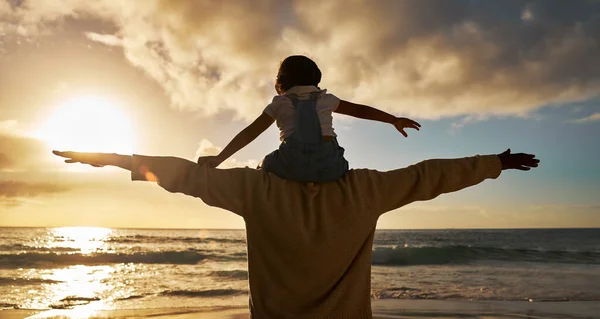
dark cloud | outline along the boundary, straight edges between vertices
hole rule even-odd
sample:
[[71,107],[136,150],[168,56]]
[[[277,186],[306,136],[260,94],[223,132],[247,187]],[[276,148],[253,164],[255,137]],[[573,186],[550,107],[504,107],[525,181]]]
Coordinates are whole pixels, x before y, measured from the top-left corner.
[[26,2],[18,8],[0,10],[0,18],[7,17],[22,29],[38,30],[46,22],[98,19],[112,22],[117,29],[113,34],[91,29],[80,29],[94,41],[122,47],[127,59],[162,84],[176,107],[199,110],[211,114],[226,109],[248,118],[256,116],[273,93],[272,82],[279,61],[289,54],[307,54],[317,61],[323,71],[323,84],[343,98],[376,105],[396,112],[432,118],[465,114],[494,114],[525,115],[545,105],[584,100],[600,94],[600,2],[584,0],[508,0],[486,1],[443,0],[367,1],[329,0],[284,1],[268,0],[257,2],[241,1],[163,0],[133,1],[62,1],[41,0]]
[[[586,1],[391,1],[368,7],[362,2],[350,2],[341,10],[342,4],[335,6],[314,3],[323,14],[322,19],[343,26],[337,29],[334,24],[317,24],[312,29],[312,36],[334,43],[355,26],[352,38],[357,40],[340,49],[337,58],[340,62],[333,70],[341,70],[340,82],[345,79],[352,89],[365,87],[364,100],[390,97],[386,104],[392,105],[396,100],[399,108],[414,114],[448,115],[479,113],[523,114],[549,103],[560,103],[589,98],[600,94],[600,8],[599,4]],[[361,16],[356,23],[343,18]],[[346,68],[340,67],[342,62],[352,61]],[[412,112],[409,106],[404,101],[412,102]]]
[[63,185],[50,183],[30,182],[11,180],[0,180],[0,207],[7,208],[11,208],[16,207],[26,202],[31,198],[43,196],[48,196],[59,193],[65,192],[70,190],[70,187]]
[[7,199],[6,198],[34,197],[38,196],[64,192],[69,190],[69,186],[57,184],[49,183],[44,183],[28,182],[12,180],[0,180],[0,197]]
[[8,157],[6,154],[0,153],[0,169],[8,168],[12,166],[12,162]]
[[49,150],[43,142],[32,138],[4,133],[0,130],[0,170],[25,169],[30,169],[32,168],[39,169],[42,164],[49,158]]

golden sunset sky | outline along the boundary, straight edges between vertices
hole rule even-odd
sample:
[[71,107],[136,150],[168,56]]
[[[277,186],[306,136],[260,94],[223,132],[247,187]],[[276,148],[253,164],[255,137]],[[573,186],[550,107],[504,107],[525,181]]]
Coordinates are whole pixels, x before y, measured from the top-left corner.
[[[305,54],[315,60],[324,74],[320,87],[345,100],[371,105],[397,115],[413,118],[423,125],[421,132],[410,131],[407,140],[389,126],[335,115],[334,126],[352,167],[385,170],[403,167],[428,158],[448,158],[501,152],[510,147],[515,152],[534,153],[542,160],[541,166],[530,172],[504,172],[500,179],[428,202],[413,204],[381,217],[378,228],[600,227],[600,3],[596,1],[308,1],[94,0],[1,0],[0,5],[0,226],[69,226],[209,228],[244,228],[243,220],[233,214],[207,206],[198,199],[168,193],[151,183],[131,182],[127,172],[109,168],[96,169],[63,163],[49,152],[53,149],[181,156],[194,161],[200,155],[214,154],[263,110],[275,94],[273,86],[279,62],[291,54]],[[252,166],[279,144],[275,125],[221,167]]]

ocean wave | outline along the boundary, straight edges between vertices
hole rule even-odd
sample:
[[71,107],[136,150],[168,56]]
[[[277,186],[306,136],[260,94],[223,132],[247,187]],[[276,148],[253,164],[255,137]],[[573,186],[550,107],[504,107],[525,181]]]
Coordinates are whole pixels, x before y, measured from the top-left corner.
[[[478,261],[502,261],[525,262],[588,264],[600,264],[600,252],[590,251],[571,251],[520,249],[511,249],[487,247],[452,246],[444,247],[411,247],[377,248],[373,249],[372,260],[373,265],[405,266],[410,265],[428,265],[462,263],[468,263]],[[247,257],[245,252],[231,252],[212,250],[204,250],[190,249],[188,250],[160,251],[117,253],[100,252],[89,254],[62,252],[22,252],[11,254],[0,254],[0,268],[17,268],[48,267],[72,265],[93,265],[131,263],[154,264],[195,264],[206,259],[217,262],[245,261]],[[212,275],[218,277],[228,277],[234,279],[247,278],[247,273],[241,271],[237,272],[216,272]]]
[[97,301],[101,299],[97,297],[87,297],[73,296],[69,296],[60,300],[60,301],[67,302],[79,302],[81,301],[86,302]]
[[374,248],[371,262],[375,265],[390,265],[394,266],[417,265],[428,265],[458,263],[466,263],[484,260],[514,261],[521,262],[565,263],[582,264],[600,264],[600,253],[589,251],[562,251],[523,249],[509,249],[489,247],[448,246],[444,247],[406,247],[384,248]]
[[216,271],[210,272],[209,276],[214,277],[216,277],[226,279],[243,280],[247,280],[248,278],[248,272],[244,270],[231,270],[227,271]]
[[144,294],[140,295],[132,295],[125,297],[115,299],[113,300],[120,301],[128,300],[137,299],[143,298],[149,295],[147,294]]
[[87,305],[88,304],[92,302],[101,300],[100,298],[96,297],[69,296],[60,300],[60,302],[55,304],[50,305],[50,308],[55,309],[71,309],[77,306]]
[[158,242],[163,243],[167,242],[172,243],[176,242],[189,243],[224,243],[241,244],[245,244],[245,239],[222,238],[210,237],[174,237],[158,236],[136,235],[129,236],[125,236],[111,237],[103,241],[109,242],[120,243],[154,243]]
[[211,261],[222,262],[228,262],[243,261],[247,261],[247,254],[237,254],[233,253],[235,254],[221,255],[216,255],[211,258]]
[[209,290],[166,290],[160,293],[160,295],[167,296],[192,297],[226,297],[240,295],[244,295],[249,292],[245,290],[229,289],[211,289]]
[[205,259],[213,257],[209,254],[205,254],[195,251],[165,251],[161,252],[143,252],[127,254],[123,253],[105,253],[83,254],[78,253],[68,254],[44,253],[0,254],[0,268],[22,268],[42,266],[49,267],[54,266],[77,265],[95,265],[108,264],[131,263],[158,264],[195,264]]
[[41,247],[22,244],[13,244],[11,245],[0,245],[0,251],[27,251],[50,252],[70,252],[79,251],[79,248],[65,247]]
[[459,293],[451,291],[425,291],[420,289],[404,287],[398,287],[400,288],[376,289],[372,290],[371,295],[371,299],[375,300],[382,299],[407,299],[416,300],[420,299],[437,300],[471,300],[494,301],[517,301],[540,302],[557,302],[580,301],[600,301],[600,298],[593,296],[585,296],[578,295],[555,297],[540,297],[536,298],[522,297],[523,298],[493,295],[486,296],[479,294],[476,295]]
[[20,307],[16,304],[10,303],[6,303],[0,302],[0,310],[3,309],[17,309]]
[[4,285],[11,286],[37,285],[38,284],[47,284],[60,283],[61,281],[52,280],[35,278],[28,279],[26,278],[18,278],[4,277],[0,277],[0,286]]

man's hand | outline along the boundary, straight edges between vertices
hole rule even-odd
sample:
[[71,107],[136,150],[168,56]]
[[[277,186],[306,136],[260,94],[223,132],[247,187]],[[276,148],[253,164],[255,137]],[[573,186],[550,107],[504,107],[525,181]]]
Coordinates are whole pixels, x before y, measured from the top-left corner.
[[407,128],[412,128],[417,130],[418,131],[421,126],[420,124],[410,119],[401,117],[397,117],[393,123],[392,123],[395,127],[404,137],[408,137],[408,136],[404,129]]
[[214,156],[205,156],[199,157],[198,161],[196,162],[200,165],[206,165],[211,168],[215,168],[221,164],[224,160],[218,155]]
[[121,168],[129,170],[131,169],[131,156],[127,155],[123,155],[107,153],[92,153],[82,152],[62,151],[58,151],[54,150],[53,154],[61,157],[66,158],[65,163],[79,163],[86,164],[90,165],[94,167],[113,166],[121,167]]
[[520,170],[527,171],[531,169],[531,167],[537,167],[540,161],[534,157],[536,155],[521,153],[511,154],[510,148],[506,150],[506,151],[498,155],[500,159],[502,166],[502,170],[511,169],[515,169]]

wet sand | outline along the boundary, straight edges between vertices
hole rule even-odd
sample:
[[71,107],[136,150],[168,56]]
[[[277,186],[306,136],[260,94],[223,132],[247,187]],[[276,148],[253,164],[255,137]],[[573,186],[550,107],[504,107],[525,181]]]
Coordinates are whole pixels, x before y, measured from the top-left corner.
[[[378,319],[405,318],[463,319],[467,318],[490,319],[528,318],[545,319],[578,319],[582,318],[591,319],[600,318],[600,302],[526,302],[504,301],[462,301],[440,300],[390,300],[379,300],[372,303],[374,318]],[[172,308],[125,310],[86,311],[82,309],[52,310],[1,310],[0,319],[45,318],[115,318],[119,319],[134,318],[149,318],[164,319],[168,318],[185,319],[248,319],[249,315],[247,307],[231,308]]]

